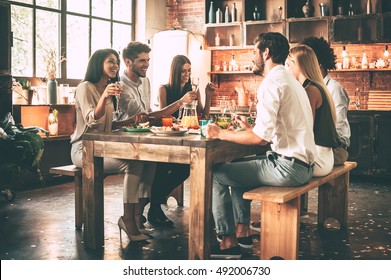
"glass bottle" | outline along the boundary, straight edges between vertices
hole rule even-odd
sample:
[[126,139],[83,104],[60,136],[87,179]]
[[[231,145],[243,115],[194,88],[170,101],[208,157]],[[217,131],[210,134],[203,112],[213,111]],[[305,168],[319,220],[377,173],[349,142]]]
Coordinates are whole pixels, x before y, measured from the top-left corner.
[[254,8],[253,16],[253,20],[260,20],[260,13],[258,12],[258,8],[256,5]]
[[362,42],[363,38],[363,29],[361,21],[360,21],[359,25],[357,29],[357,38],[358,42]]
[[225,14],[224,21],[225,23],[229,23],[230,19],[229,21],[229,10],[228,5],[226,5],[225,10]]
[[361,62],[362,68],[363,69],[369,68],[368,67],[368,62],[367,57],[365,51],[363,53],[362,60],[362,64]]
[[218,8],[216,12],[216,23],[221,23],[222,21],[222,11]]
[[302,7],[302,11],[303,11],[305,17],[312,17],[314,12],[314,6],[308,1],[310,0],[307,0],[305,5]]
[[236,61],[233,53],[232,55],[232,59],[230,61],[229,67],[229,71],[235,71],[237,67],[236,68],[236,64],[237,66]]
[[367,14],[371,14],[372,12],[372,5],[371,0],[367,0],[366,11]]
[[220,38],[218,33],[216,33],[215,42],[215,46],[220,46]]
[[348,15],[354,15],[354,12],[353,5],[350,1],[349,6]]
[[341,1],[339,1],[338,6],[338,10],[337,8],[338,12],[337,10],[338,15],[343,15],[344,13],[343,6]]
[[211,1],[210,4],[209,12],[208,17],[208,23],[215,23],[214,15],[216,14],[214,12],[213,1]]
[[231,12],[231,18],[232,22],[236,22],[237,20],[237,14],[236,3],[233,3],[233,6]]
[[235,43],[234,40],[235,42],[234,37],[235,37],[234,34],[231,34],[229,40],[229,44],[230,46],[234,46]]

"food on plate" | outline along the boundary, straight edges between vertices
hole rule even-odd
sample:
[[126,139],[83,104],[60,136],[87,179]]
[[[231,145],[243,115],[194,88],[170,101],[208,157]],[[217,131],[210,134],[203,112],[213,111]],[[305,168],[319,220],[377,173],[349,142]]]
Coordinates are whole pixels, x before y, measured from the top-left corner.
[[136,123],[131,125],[125,126],[125,128],[132,129],[142,129],[149,128],[149,122],[144,122],[146,123],[140,123],[136,124]]

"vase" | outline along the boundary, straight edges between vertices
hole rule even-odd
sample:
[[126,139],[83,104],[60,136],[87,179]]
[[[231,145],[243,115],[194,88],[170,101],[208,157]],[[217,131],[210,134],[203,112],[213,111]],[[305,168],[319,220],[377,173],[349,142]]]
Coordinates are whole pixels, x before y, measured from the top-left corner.
[[57,104],[57,81],[55,80],[48,80],[47,83],[47,97],[48,95],[47,102],[49,104]]
[[48,119],[48,127],[49,135],[52,136],[57,136],[58,134],[58,120],[57,116],[54,116],[53,113],[50,113]]
[[314,12],[314,8],[312,4],[311,4],[309,0],[307,0],[305,5],[302,7],[302,11],[303,11],[305,17],[312,17]]

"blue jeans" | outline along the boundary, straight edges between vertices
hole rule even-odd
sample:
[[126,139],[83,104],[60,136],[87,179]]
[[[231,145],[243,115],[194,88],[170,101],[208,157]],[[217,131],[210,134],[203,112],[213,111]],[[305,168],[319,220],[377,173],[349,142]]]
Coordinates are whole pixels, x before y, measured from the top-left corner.
[[214,166],[213,175],[212,208],[216,229],[216,233],[220,235],[235,235],[236,229],[236,224],[250,224],[250,205],[251,201],[243,199],[243,193],[263,185],[286,186],[297,186],[307,183],[312,177],[313,171],[313,167],[307,168],[299,164],[283,158],[269,158],[264,155],[260,156],[248,157],[232,162],[218,164]]

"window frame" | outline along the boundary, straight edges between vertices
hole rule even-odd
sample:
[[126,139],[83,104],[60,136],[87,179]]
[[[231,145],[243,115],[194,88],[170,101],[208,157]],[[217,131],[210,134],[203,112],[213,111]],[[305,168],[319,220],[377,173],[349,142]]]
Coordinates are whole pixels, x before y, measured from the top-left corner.
[[[15,1],[8,1],[0,0],[0,2],[5,2],[10,4],[12,9],[12,5],[26,7],[32,9],[33,19],[32,18],[33,46],[33,52],[32,56],[33,64],[33,77],[19,76],[13,76],[17,79],[22,77],[31,80],[33,85],[37,85],[42,78],[36,76],[37,67],[36,54],[36,36],[37,32],[36,27],[36,10],[42,10],[59,14],[60,18],[60,33],[58,38],[59,42],[59,48],[62,53],[67,53],[67,19],[68,15],[83,17],[88,19],[88,28],[89,32],[88,45],[88,53],[91,57],[92,37],[92,23],[93,19],[104,20],[102,21],[110,22],[110,45],[113,45],[114,24],[124,24],[130,26],[131,40],[134,41],[135,37],[136,0],[131,0],[131,18],[129,22],[113,19],[113,10],[114,0],[110,0],[110,18],[99,17],[92,15],[92,0],[89,0],[89,14],[83,14],[75,12],[67,11],[67,0],[59,0],[59,8],[57,9],[36,5],[36,1],[32,0],[33,4],[24,3]],[[69,79],[67,76],[67,62],[66,60],[60,64],[60,77],[56,80],[60,83],[68,84],[72,87],[77,85],[84,77],[77,79]]]

